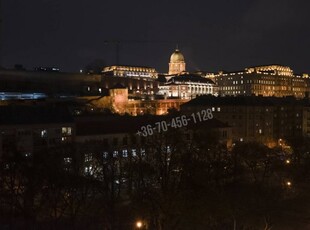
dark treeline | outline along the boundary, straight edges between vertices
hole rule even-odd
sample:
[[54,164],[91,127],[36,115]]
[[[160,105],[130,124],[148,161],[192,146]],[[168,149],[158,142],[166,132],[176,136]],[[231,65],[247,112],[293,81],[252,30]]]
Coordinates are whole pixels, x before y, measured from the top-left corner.
[[310,170],[310,140],[290,140],[294,151],[288,154],[281,148],[271,149],[259,143],[236,143],[232,150],[227,150],[225,145],[219,142],[216,133],[195,132],[190,135],[182,130],[176,130],[149,137],[132,151],[108,151],[101,141],[92,141],[81,144],[73,143],[50,149],[42,149],[27,157],[14,150],[2,156],[0,171],[0,229],[109,229],[135,229],[135,222],[141,219],[143,223],[142,229],[152,229],[161,230],[182,229],[186,230],[201,229],[221,230],[230,229],[237,230],[306,229],[309,222],[310,198],[309,188]]

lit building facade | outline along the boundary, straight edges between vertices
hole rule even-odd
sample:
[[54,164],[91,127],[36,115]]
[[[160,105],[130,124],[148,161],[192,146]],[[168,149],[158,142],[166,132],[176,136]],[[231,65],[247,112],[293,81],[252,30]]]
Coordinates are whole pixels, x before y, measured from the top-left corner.
[[262,66],[247,68],[243,71],[233,72],[228,73],[220,72],[212,77],[219,88],[219,94],[224,96],[227,95],[231,96],[242,95],[248,96],[255,95],[282,97],[289,96],[293,96],[297,98],[302,98],[308,95],[310,88],[309,76],[307,74],[299,75],[294,75],[293,71],[289,67],[277,65],[272,65],[268,66]]
[[184,56],[177,48],[172,54],[170,58],[168,75],[166,75],[161,85],[158,86],[158,91],[157,95],[161,95],[165,98],[170,98],[187,99],[189,100],[201,95],[207,95],[209,94],[214,95],[218,95],[218,91],[216,86],[214,82],[206,77],[202,77],[202,73],[193,74],[186,72],[186,65],[185,61]]
[[53,109],[36,105],[37,106],[7,106],[1,107],[0,114],[0,158],[4,156],[13,156],[16,152],[25,157],[29,157],[36,152],[45,151],[46,149],[73,142],[75,135],[75,126],[74,121],[70,114],[62,109]]
[[127,88],[128,88],[128,93],[129,97],[144,98],[151,97],[157,93],[160,82],[159,82],[152,78],[143,78],[139,79],[133,78],[115,77],[111,77],[103,75],[101,78],[101,80],[100,84],[102,88],[109,89],[113,88],[116,84],[120,84]]
[[167,114],[169,109],[173,109],[180,110],[180,105],[189,101],[189,99],[168,99],[146,100],[140,100],[128,99],[128,88],[117,88],[109,90],[109,96],[99,97],[98,96],[84,97],[79,98],[79,100],[84,101],[84,104],[87,104],[88,109],[92,111],[95,110],[99,110],[108,109],[115,113],[124,114],[126,113],[134,116],[146,114],[159,115]]
[[139,78],[157,78],[158,76],[158,74],[155,68],[146,67],[132,66],[108,66],[103,69],[102,74],[104,75],[120,77]]
[[178,50],[180,49],[176,49],[172,54],[170,58],[169,66],[169,70],[168,74],[171,75],[179,74],[186,71],[186,65],[185,60],[183,54]]
[[210,94],[213,95],[217,95],[217,88],[212,80],[193,74],[184,73],[173,77],[168,80],[164,85],[159,86],[159,90],[158,95],[162,95],[166,98],[171,98],[192,99],[201,95],[206,95]]
[[275,97],[268,97],[256,96],[246,97],[242,96],[232,97],[218,97],[206,96],[204,97],[200,97],[182,105],[181,106],[181,111],[188,113],[195,111],[200,111],[206,108],[211,108],[215,118],[230,125],[233,129],[232,131],[233,141],[257,141],[265,144],[271,147],[277,145],[279,140],[289,138],[299,138],[305,136],[310,137],[310,103],[308,99],[297,99],[293,97],[287,97],[283,98]]

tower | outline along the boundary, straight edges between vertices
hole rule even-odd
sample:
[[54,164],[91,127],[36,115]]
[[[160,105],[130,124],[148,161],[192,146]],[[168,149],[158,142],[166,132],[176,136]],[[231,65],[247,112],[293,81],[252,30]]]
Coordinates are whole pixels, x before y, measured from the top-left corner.
[[178,48],[172,53],[172,54],[170,58],[169,67],[169,71],[168,73],[169,75],[178,74],[185,71],[185,65],[186,65],[183,54],[180,52]]

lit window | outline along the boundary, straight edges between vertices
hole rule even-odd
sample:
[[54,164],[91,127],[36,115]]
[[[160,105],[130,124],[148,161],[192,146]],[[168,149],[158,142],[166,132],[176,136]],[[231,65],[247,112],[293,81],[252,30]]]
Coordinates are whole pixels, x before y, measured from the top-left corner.
[[47,130],[41,130],[41,137],[43,138],[47,137]]
[[123,150],[122,152],[122,156],[126,158],[127,156],[128,158],[128,151],[127,150]]
[[32,154],[29,152],[28,152],[23,155],[26,157],[30,157]]
[[72,134],[72,128],[70,127],[62,127],[62,134],[64,135],[71,136]]
[[86,153],[85,156],[85,162],[89,162],[92,161],[92,154],[90,153]]
[[70,157],[66,157],[68,158],[64,158],[64,162],[68,164],[72,162],[72,158]]
[[107,158],[108,156],[108,152],[103,152],[103,158]]
[[220,106],[219,108],[218,106],[217,111],[220,112],[221,110]]
[[216,108],[212,107],[212,111],[215,111],[215,109]]
[[92,166],[87,166],[89,167],[85,167],[84,172],[85,170],[85,174],[89,174],[92,175],[93,173]]
[[167,153],[171,153],[171,149],[170,146],[169,147],[168,145],[166,149]]

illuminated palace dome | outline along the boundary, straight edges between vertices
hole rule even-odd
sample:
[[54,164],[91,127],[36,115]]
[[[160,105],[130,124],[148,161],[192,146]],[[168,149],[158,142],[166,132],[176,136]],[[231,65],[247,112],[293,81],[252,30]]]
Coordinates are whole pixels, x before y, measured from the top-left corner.
[[180,49],[176,49],[172,54],[170,58],[169,69],[169,75],[172,75],[179,74],[185,71],[185,60],[183,54],[178,50]]
[[170,58],[170,63],[175,63],[184,62],[184,58],[183,54],[178,50],[180,49],[176,49],[172,54]]

